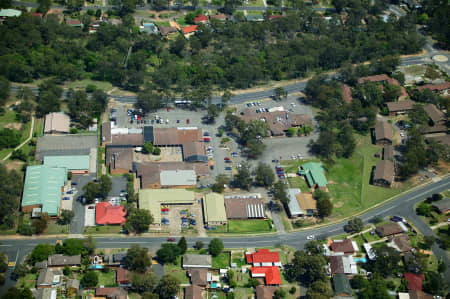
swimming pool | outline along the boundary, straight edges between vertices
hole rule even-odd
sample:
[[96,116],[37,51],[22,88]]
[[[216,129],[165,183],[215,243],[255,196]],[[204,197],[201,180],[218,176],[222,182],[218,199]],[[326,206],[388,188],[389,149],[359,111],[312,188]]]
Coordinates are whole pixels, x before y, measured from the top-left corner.
[[367,261],[368,260],[364,257],[360,258],[354,258],[354,261],[357,262],[366,263]]
[[88,268],[93,269],[103,269],[103,265],[97,264],[93,264]]

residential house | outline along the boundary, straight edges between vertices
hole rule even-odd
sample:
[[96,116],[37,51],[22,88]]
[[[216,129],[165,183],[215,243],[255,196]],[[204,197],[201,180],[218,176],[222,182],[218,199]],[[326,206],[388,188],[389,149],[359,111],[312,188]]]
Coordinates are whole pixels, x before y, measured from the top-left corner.
[[76,19],[68,19],[64,22],[68,25],[74,27],[78,27],[82,28],[83,26],[82,22],[80,20]]
[[118,205],[114,206],[109,202],[100,202],[96,204],[95,215],[96,213],[96,224],[101,225],[123,225],[126,221],[126,216],[125,218],[126,212],[124,206]]
[[125,289],[117,287],[105,287],[103,288],[96,288],[95,291],[95,296],[98,297],[110,299],[127,299],[128,297],[128,293]]
[[34,267],[38,270],[46,269],[48,267],[47,262],[47,260],[43,260],[45,261],[37,262],[35,263]]
[[265,218],[265,206],[264,202],[262,198],[249,198],[243,197],[225,196],[224,201],[227,219],[252,219]]
[[358,246],[356,242],[351,240],[352,239],[346,239],[344,240],[333,240],[333,241],[330,246],[331,250],[335,253],[353,254],[359,251],[359,250]]
[[214,19],[220,21],[226,21],[227,18],[225,14],[221,13],[220,14],[212,15],[211,14],[210,19]]
[[422,134],[424,134],[426,138],[430,138],[439,137],[443,138],[448,132],[448,127],[444,124],[441,125],[427,126],[422,129]]
[[205,195],[203,202],[203,215],[205,224],[209,226],[223,225],[227,225],[227,217],[225,207],[224,198],[222,194],[212,192]]
[[251,277],[256,278],[264,278],[265,285],[270,286],[277,286],[282,284],[281,279],[279,268],[275,266],[265,266],[263,267],[253,267],[250,269]]
[[392,184],[394,180],[395,170],[393,162],[389,160],[381,160],[376,163],[374,174],[373,177],[373,185],[384,187],[390,187]]
[[333,276],[333,285],[335,296],[340,296],[344,297],[348,296],[352,296],[352,290],[350,284],[349,278],[344,274],[337,274]]
[[55,269],[48,268],[41,270],[38,277],[36,287],[39,288],[53,288],[60,285],[61,283],[61,279],[63,274],[61,270]]
[[48,257],[47,263],[48,267],[55,267],[76,266],[80,266],[81,264],[81,255],[70,256],[66,256],[62,254],[53,254]]
[[206,268],[198,268],[200,269],[192,268],[194,269],[189,269],[188,274],[190,276],[191,284],[203,287],[206,287],[208,283],[208,278],[207,280],[208,273],[208,269]]
[[432,205],[439,213],[443,215],[449,213],[450,211],[450,198],[447,197],[443,199],[432,203]]
[[185,269],[194,268],[205,268],[207,269],[211,268],[212,264],[212,256],[210,255],[189,254],[188,254],[184,254],[186,255],[183,255],[182,267]]
[[96,165],[90,165],[90,155],[73,155],[65,156],[46,156],[45,155],[43,165],[53,168],[64,168],[69,171],[73,174],[88,174],[91,172],[95,172]]
[[352,96],[352,92],[350,86],[346,84],[343,84],[342,87],[342,98],[346,103],[350,104],[352,101],[353,100]]
[[192,25],[190,26],[189,26],[182,28],[182,31],[185,37],[185,38],[189,39],[188,38],[196,33],[198,26],[199,25]]
[[399,234],[401,235],[394,236],[390,242],[387,245],[397,250],[398,252],[403,253],[411,251],[412,249],[411,243],[408,236],[404,234]]
[[436,107],[436,105],[432,104],[427,104],[423,106],[423,108],[427,114],[428,115],[431,126],[435,126],[444,125],[446,124],[446,118],[444,112],[443,112]]
[[68,134],[70,131],[70,116],[62,112],[53,112],[51,113],[50,113],[45,116],[44,129],[44,134]]
[[330,272],[332,275],[339,274],[354,275],[358,274],[357,266],[356,262],[351,255],[335,255],[333,256],[329,256],[329,262]]
[[317,203],[317,202],[313,197],[312,193],[308,193],[302,192],[296,195],[297,200],[301,209],[304,213],[305,216],[315,216],[318,214]]
[[185,288],[185,293],[184,298],[187,299],[203,299],[202,292],[203,292],[203,288],[197,285],[190,285]]
[[326,189],[327,187],[328,182],[325,175],[325,170],[322,164],[323,163],[313,162],[309,162],[302,165],[299,171],[299,174],[305,177],[305,179],[310,187],[311,188],[319,188]]
[[[407,93],[405,88],[399,84],[398,80],[395,79],[390,77],[385,74],[379,74],[381,75],[377,75],[364,77],[359,78],[358,83],[360,84],[364,84],[367,82],[378,82],[384,84],[389,84],[394,85],[400,87],[401,95],[400,93],[399,100],[403,100],[407,98],[408,97],[408,93]],[[380,88],[383,89],[383,87],[381,84]]]
[[[441,136],[437,136],[429,137],[425,140],[430,141],[434,141],[443,145],[445,145],[450,146],[450,135],[445,135]],[[445,127],[445,131],[448,129],[444,126]]]
[[55,288],[40,288],[32,290],[32,293],[35,299],[56,299],[57,297],[57,289]]
[[401,101],[389,102],[385,103],[388,109],[389,113],[389,115],[393,116],[408,113],[413,110],[413,109],[415,102],[414,102],[410,100],[403,100]]
[[194,18],[194,23],[197,24],[205,24],[209,22],[208,17],[202,14],[199,14],[198,16]]
[[256,299],[272,299],[275,292],[279,287],[275,286],[271,286],[260,285],[256,286]]
[[421,291],[413,290],[409,290],[408,293],[401,292],[399,293],[398,294],[399,299],[433,299],[436,297],[432,297],[434,296],[428,294]]
[[404,275],[405,280],[409,281],[408,282],[408,290],[422,291],[422,285],[425,278],[424,274],[406,273]]
[[378,145],[392,144],[393,137],[393,133],[391,125],[387,122],[383,121],[377,121],[376,124],[374,132],[375,134],[375,143]]
[[279,254],[278,252],[272,252],[268,250],[270,249],[260,249],[255,252],[251,253],[246,253],[246,261],[248,264],[252,264],[253,267],[264,267],[273,266],[280,267],[282,266],[280,261]]
[[289,201],[287,207],[288,213],[291,218],[300,217],[298,216],[303,216],[305,213],[300,206],[299,201],[298,203],[297,195],[301,193],[301,190],[297,188],[289,188],[287,191]]
[[421,86],[417,87],[416,89],[420,91],[423,91],[424,89],[428,89],[432,91],[440,94],[445,96],[449,95],[450,86],[450,82],[443,82],[445,83],[437,84],[428,84]]
[[178,31],[176,27],[168,26],[158,26],[160,32],[162,37],[167,37],[171,35],[176,34]]
[[131,279],[132,277],[131,272],[123,268],[119,267],[116,271],[116,280],[117,284],[121,287],[130,287],[131,285]]
[[381,225],[376,227],[376,231],[379,236],[382,237],[393,236],[404,233],[406,229],[406,231],[408,231],[406,227],[405,227],[403,223],[395,222],[394,223],[390,223]]

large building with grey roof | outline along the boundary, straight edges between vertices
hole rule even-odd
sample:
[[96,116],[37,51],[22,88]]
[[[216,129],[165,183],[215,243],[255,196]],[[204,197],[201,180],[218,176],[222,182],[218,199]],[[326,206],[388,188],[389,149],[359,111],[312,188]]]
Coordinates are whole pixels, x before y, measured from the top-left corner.
[[36,160],[43,161],[45,156],[64,156],[87,155],[91,154],[91,150],[96,149],[97,147],[98,139],[96,135],[48,135],[39,137],[37,141],[36,152]]

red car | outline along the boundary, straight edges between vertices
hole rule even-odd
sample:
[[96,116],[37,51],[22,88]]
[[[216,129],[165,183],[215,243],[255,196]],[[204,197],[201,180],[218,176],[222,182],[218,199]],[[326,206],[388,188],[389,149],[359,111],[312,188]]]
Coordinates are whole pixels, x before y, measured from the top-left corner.
[[229,157],[225,157],[224,159],[225,161],[229,161],[231,159]]
[[168,238],[167,241],[170,242],[175,242],[175,238]]
[[188,120],[187,118],[186,123],[189,124],[190,122],[189,118]]

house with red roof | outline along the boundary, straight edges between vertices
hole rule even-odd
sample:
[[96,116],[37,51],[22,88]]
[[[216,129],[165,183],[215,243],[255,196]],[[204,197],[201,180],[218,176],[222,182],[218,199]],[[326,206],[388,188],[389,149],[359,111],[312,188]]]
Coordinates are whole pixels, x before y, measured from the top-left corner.
[[279,268],[274,266],[270,266],[268,267],[253,267],[250,269],[251,275],[254,278],[264,278],[265,282],[265,285],[273,286],[276,285],[280,285],[282,284],[280,275]]
[[194,35],[197,30],[198,26],[199,25],[192,25],[190,26],[189,26],[182,28],[183,33],[186,38],[188,38],[193,35]]
[[117,284],[121,287],[127,287],[131,286],[131,273],[127,270],[123,268],[119,267],[116,271],[116,280]]
[[196,24],[203,23],[201,24],[205,24],[209,21],[208,20],[207,16],[203,15],[204,14],[200,14],[195,18],[194,19],[194,23]]
[[126,217],[125,219],[126,212],[123,206],[114,206],[109,202],[101,202],[96,205],[96,223],[100,225],[120,225],[126,223]]
[[411,290],[422,291],[422,285],[425,278],[424,274],[406,273],[405,272],[404,277],[408,282],[408,290]]
[[332,251],[336,253],[352,254],[358,251],[359,251],[358,245],[357,245],[355,241],[353,241],[350,239],[347,239],[343,240],[334,240],[331,244],[330,246]]
[[246,253],[246,260],[248,264],[252,264],[254,268],[255,267],[265,267],[272,266],[281,267],[281,264],[278,252],[271,252],[267,249],[261,249],[256,252],[252,253]]

